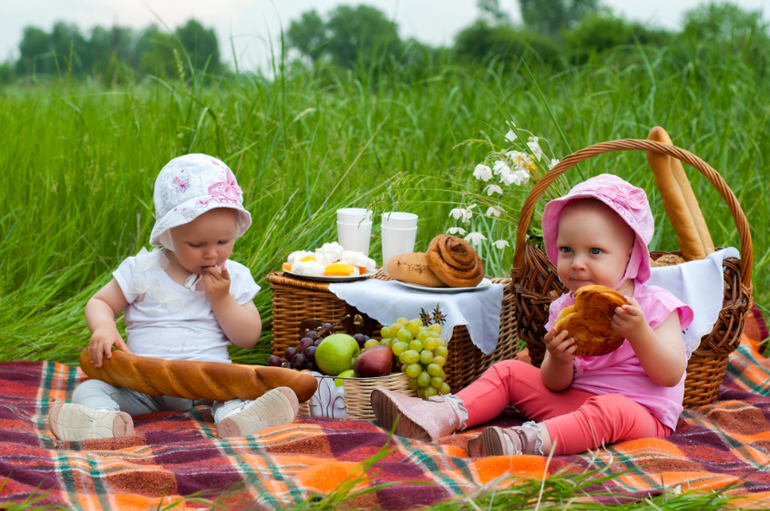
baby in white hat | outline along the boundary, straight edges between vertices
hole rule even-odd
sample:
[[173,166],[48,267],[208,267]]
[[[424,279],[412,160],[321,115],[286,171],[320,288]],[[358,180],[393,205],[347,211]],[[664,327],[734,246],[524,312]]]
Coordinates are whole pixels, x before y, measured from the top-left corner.
[[[92,334],[89,345],[92,364],[100,368],[104,357],[111,358],[112,347],[137,355],[172,360],[208,361],[229,363],[228,346],[234,344],[242,348],[252,348],[262,333],[260,315],[252,300],[260,289],[245,266],[229,259],[235,242],[251,225],[251,215],[243,206],[242,191],[230,169],[221,160],[202,154],[191,154],[173,159],[162,169],[155,182],[154,197],[157,220],[151,234],[150,244],[157,247],[150,252],[143,248],[137,256],[127,258],[113,274],[113,279],[90,299],[85,310],[87,325]],[[132,435],[134,416],[161,411],[188,411],[196,404],[191,400],[168,396],[154,397],[124,388],[116,388],[102,381],[93,379],[84,382],[74,390],[72,403],[53,406],[49,414],[49,424],[56,438],[69,441]],[[291,389],[281,386],[252,401],[237,400],[213,404],[212,410],[220,437],[248,436],[268,427],[294,422],[298,408],[297,397]],[[125,319],[127,342],[123,340],[114,323],[122,311]]]

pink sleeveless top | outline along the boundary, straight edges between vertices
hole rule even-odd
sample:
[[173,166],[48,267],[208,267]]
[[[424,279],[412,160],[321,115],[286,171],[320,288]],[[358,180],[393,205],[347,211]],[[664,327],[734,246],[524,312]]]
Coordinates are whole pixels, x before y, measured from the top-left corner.
[[[665,426],[674,431],[682,408],[686,372],[675,386],[667,387],[657,384],[647,375],[627,339],[618,349],[606,355],[591,357],[575,357],[573,362],[574,378],[570,387],[599,395],[608,394],[621,394],[642,405]],[[692,321],[693,315],[692,309],[666,290],[656,286],[641,284],[636,280],[633,296],[639,304],[650,326],[653,330],[659,327],[673,311],[677,311],[682,330],[686,329]],[[573,293],[566,293],[552,303],[549,310],[549,320],[546,326],[546,331],[551,329],[559,312],[565,307],[575,303]]]

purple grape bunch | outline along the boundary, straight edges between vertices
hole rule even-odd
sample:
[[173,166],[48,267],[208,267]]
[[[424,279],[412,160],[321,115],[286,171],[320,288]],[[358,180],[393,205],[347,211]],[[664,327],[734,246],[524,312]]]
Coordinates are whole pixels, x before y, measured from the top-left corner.
[[[290,347],[285,350],[283,359],[277,355],[273,355],[268,358],[267,365],[272,366],[302,370],[307,369],[312,371],[316,371],[317,367],[315,363],[315,352],[318,346],[326,336],[336,333],[331,323],[326,323],[317,330],[308,330],[300,340],[297,347]],[[356,338],[360,346],[363,347],[363,342]],[[364,336],[368,340],[368,336]]]

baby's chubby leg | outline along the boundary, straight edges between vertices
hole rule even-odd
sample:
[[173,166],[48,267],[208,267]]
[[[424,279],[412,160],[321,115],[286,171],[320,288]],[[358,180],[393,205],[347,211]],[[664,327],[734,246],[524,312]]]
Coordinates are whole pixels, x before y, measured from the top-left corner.
[[165,410],[155,398],[139,392],[120,387],[115,387],[101,380],[92,379],[84,382],[75,389],[72,398],[72,402],[94,410],[121,411],[126,413],[132,417],[148,413],[152,413]]
[[215,402],[212,408],[218,434],[221,438],[249,436],[268,428],[293,423],[298,413],[299,405],[297,397],[293,390],[287,387],[278,387],[267,392],[255,400],[245,401],[237,399],[223,403]]
[[539,368],[520,361],[510,360],[494,364],[476,381],[456,395],[463,401],[468,413],[467,428],[488,422],[496,417],[508,406],[513,406],[529,419],[541,423],[548,419],[576,411],[585,401],[594,396],[594,394],[570,388],[559,392],[552,391],[543,384]]
[[603,445],[624,441],[650,437],[665,438],[671,434],[670,429],[663,425],[644,407],[625,396],[614,394],[592,396],[574,412],[545,420],[540,429],[547,431],[549,444],[555,439],[554,454],[558,455],[584,452],[589,449],[595,449]]

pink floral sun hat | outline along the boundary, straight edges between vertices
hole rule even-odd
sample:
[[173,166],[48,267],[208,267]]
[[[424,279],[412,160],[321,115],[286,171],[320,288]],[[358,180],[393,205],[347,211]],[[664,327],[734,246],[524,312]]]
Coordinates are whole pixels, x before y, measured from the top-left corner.
[[614,175],[603,174],[587,180],[573,187],[565,196],[551,201],[546,205],[542,219],[542,228],[546,253],[551,263],[556,267],[558,255],[557,241],[559,220],[562,211],[567,204],[575,199],[590,198],[598,200],[610,207],[631,227],[635,234],[635,243],[623,278],[618,284],[627,279],[634,279],[640,282],[646,282],[650,276],[650,261],[648,247],[654,232],[654,221],[646,194],[643,189],[634,186]]
[[150,244],[154,246],[165,246],[172,249],[170,236],[168,232],[171,228],[189,223],[202,214],[216,208],[230,208],[238,211],[237,236],[242,236],[251,224],[251,215],[243,206],[243,193],[230,169],[220,160],[204,154],[189,154],[171,160],[160,172],[155,182],[154,197],[156,212],[156,222],[151,233]]

